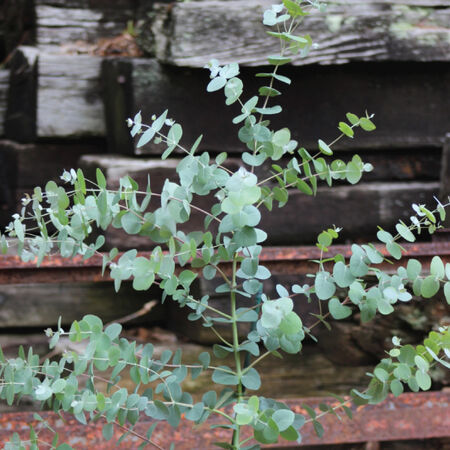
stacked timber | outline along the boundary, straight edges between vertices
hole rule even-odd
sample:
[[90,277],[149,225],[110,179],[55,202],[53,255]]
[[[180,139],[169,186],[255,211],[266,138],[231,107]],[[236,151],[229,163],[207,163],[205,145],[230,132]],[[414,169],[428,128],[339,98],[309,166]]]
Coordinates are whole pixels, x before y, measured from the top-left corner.
[[[20,46],[0,73],[0,223],[4,225],[21,198],[19,193],[58,177],[63,169],[80,165],[89,177],[97,166],[104,170],[110,188],[118,187],[119,179],[128,173],[145,187],[149,173],[156,192],[166,178],[176,179],[177,154],[166,162],[159,161],[160,147],[152,144],[137,150],[124,121],[141,109],[145,121],[169,108],[169,116],[182,124],[187,146],[204,133],[201,150],[230,153],[230,167],[236,168],[243,149],[231,120],[238,112],[234,106],[226,107],[222,93],[206,94],[209,72],[202,67],[213,57],[222,64],[237,60],[241,65],[241,75],[248,92],[256,92],[260,84],[254,76],[266,63],[266,55],[277,51],[277,42],[266,35],[260,14],[273,0],[208,0],[185,2],[157,2],[150,0],[35,0],[35,46]],[[301,145],[314,150],[318,139],[333,140],[339,131],[335,128],[348,111],[375,113],[376,133],[361,133],[353,140],[340,141],[334,156],[348,161],[354,151],[376,167],[358,186],[321,187],[316,199],[291,191],[291,201],[280,214],[263,212],[262,227],[268,231],[271,245],[311,244],[319,230],[334,224],[344,227],[343,238],[371,240],[378,224],[389,230],[400,216],[407,219],[412,202],[429,203],[439,190],[448,192],[448,172],[439,177],[444,136],[450,129],[450,6],[447,0],[335,0],[325,17],[315,13],[304,20],[303,29],[318,45],[308,56],[282,68],[293,81],[292,86],[283,87],[282,114],[273,120],[273,126],[288,126]],[[108,320],[131,311],[148,299],[134,294],[126,287],[120,300],[115,297],[109,283],[98,285],[14,286],[0,289],[0,324],[30,328],[56,321],[55,314],[32,321],[35,305],[53,298],[67,297],[67,305],[55,306],[46,302],[46,311],[62,309],[67,322],[86,312],[98,313]],[[368,338],[358,348],[355,343],[364,340],[355,322],[343,323],[342,348],[351,348],[355,364],[366,364],[368,360],[379,356],[380,348],[372,348]],[[202,327],[192,326],[174,309],[156,318],[166,325],[172,324],[203,343],[212,338]],[[423,314],[435,317],[437,313],[421,305],[380,326],[387,337],[393,326],[413,336],[412,316]],[[116,230],[107,231],[108,247],[149,249],[149,241],[138,236],[125,237]],[[130,19],[134,25],[143,54],[110,45],[125,30]],[[17,316],[15,308],[25,298],[31,306],[29,315]],[[292,283],[292,275],[277,275],[273,283]],[[217,279],[197,285],[200,292],[210,291]],[[193,213],[192,230],[200,227],[203,219]],[[212,200],[202,198],[198,206],[207,207]],[[87,300],[70,308],[76,297]],[[274,284],[266,289],[274,293]]]
[[[294,57],[292,64],[302,66],[308,64],[341,64],[360,61],[450,61],[450,10],[448,0],[332,0],[325,13],[315,13],[305,18],[302,24],[302,34],[309,34],[317,48],[306,57]],[[184,67],[203,67],[213,57],[225,64],[233,62],[248,66],[261,66],[267,64],[267,55],[277,53],[279,47],[277,42],[266,34],[261,21],[262,12],[270,7],[272,0],[257,0],[250,3],[239,0],[210,0],[206,1],[181,3],[169,8],[163,5],[157,8],[156,15],[151,32],[155,37],[156,58],[169,64]]]
[[[121,33],[127,26],[127,22],[134,20],[134,0],[96,1],[86,1],[80,0],[68,1],[36,0],[37,44],[41,49],[54,52],[55,47],[68,46],[72,45],[77,41],[88,43],[93,43],[101,38],[115,36]],[[73,46],[73,52],[77,48]]]

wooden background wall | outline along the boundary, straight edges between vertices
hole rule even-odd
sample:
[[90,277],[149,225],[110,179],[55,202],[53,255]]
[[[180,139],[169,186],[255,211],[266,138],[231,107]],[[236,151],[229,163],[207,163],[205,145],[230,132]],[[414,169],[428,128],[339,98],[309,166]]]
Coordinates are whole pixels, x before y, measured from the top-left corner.
[[[88,172],[101,166],[112,188],[125,173],[145,182],[150,172],[156,191],[166,177],[174,177],[177,155],[163,163],[158,158],[159,147],[150,145],[138,154],[124,120],[141,109],[145,120],[169,107],[170,115],[183,125],[187,145],[203,132],[203,148],[215,153],[226,151],[234,158],[243,150],[236,137],[237,128],[230,123],[237,110],[225,106],[222,93],[206,94],[209,72],[202,67],[214,56],[224,63],[237,60],[241,65],[242,78],[251,96],[261,84],[253,75],[265,64],[264,56],[272,51],[274,42],[265,36],[260,13],[272,0],[203,0],[181,3],[144,0],[4,0],[5,9],[0,13],[0,92],[0,227],[6,225],[24,193],[52,178],[57,182],[63,169],[80,166]],[[399,217],[408,217],[412,202],[432,202],[441,185],[450,186],[440,175],[445,134],[450,131],[450,3],[446,0],[335,0],[327,17],[313,16],[305,20],[304,28],[320,46],[307,58],[283,68],[294,81],[291,87],[282,86],[284,112],[275,122],[290,127],[296,139],[307,148],[315,147],[318,137],[328,141],[337,135],[337,125],[349,111],[361,114],[366,110],[375,114],[376,133],[357,133],[356,139],[341,141],[335,155],[346,160],[356,151],[376,168],[358,186],[321,187],[316,200],[294,192],[289,206],[271,216],[264,214],[263,223],[273,245],[311,244],[319,229],[335,224],[344,227],[344,238],[371,239],[377,226],[392,227]],[[3,328],[27,329],[54,324],[56,311],[62,309],[66,322],[80,317],[81,311],[121,315],[135,310],[150,298],[123,291],[120,298],[113,298],[109,282],[101,286],[45,285],[0,287],[0,322]],[[446,312],[422,305],[404,309],[391,322],[375,323],[373,330],[388,338],[393,327],[415,337],[430,326],[430,317],[441,318]],[[368,339],[361,344],[362,331],[354,321],[340,324],[342,335],[335,347],[349,354],[363,376],[366,364],[383,350]],[[135,237],[125,238],[115,230],[108,232],[108,246],[148,248],[148,242]],[[174,320],[182,330],[187,323],[168,311],[146,316],[145,322]],[[136,38],[123,33],[131,20]],[[201,332],[190,331],[191,337],[202,340]],[[420,321],[424,308],[428,308],[427,319]],[[278,282],[289,282],[289,276],[278,278]],[[57,303],[47,304],[49,298],[59,298]],[[338,373],[332,370],[327,381]],[[340,352],[330,354],[339,360]]]

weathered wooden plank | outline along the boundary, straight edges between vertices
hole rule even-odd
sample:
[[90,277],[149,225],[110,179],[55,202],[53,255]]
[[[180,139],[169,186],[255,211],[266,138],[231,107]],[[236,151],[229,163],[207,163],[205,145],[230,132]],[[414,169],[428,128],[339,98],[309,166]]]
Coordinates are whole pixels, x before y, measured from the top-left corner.
[[34,0],[35,6],[49,6],[67,8],[76,8],[96,10],[104,11],[107,10],[113,11],[118,10],[123,10],[134,9],[136,5],[136,1],[141,2],[145,0],[114,0],[114,2],[107,0]]
[[[84,283],[5,285],[0,286],[0,324],[1,328],[22,327],[42,327],[55,325],[60,315],[64,324],[78,320],[86,314],[96,314],[105,322],[121,318],[140,309],[144,304],[152,299],[160,299],[160,294],[158,289],[145,292],[137,292],[133,290],[130,283],[125,283],[116,295],[112,282],[101,282],[97,283]],[[140,318],[140,322],[145,321],[146,323],[158,321],[164,316],[163,310],[156,306],[149,314]]]
[[[302,25],[302,33],[310,35],[317,46],[306,58],[294,57],[293,65],[320,64],[341,64],[355,61],[450,61],[450,7],[448,2],[420,2],[422,8],[414,8],[419,2],[394,2],[389,0],[357,1],[338,0],[330,4],[326,14],[314,13],[306,17]],[[244,0],[210,1],[175,3],[173,7],[156,6],[156,17],[151,30],[155,37],[155,50],[158,60],[179,66],[202,67],[212,58],[216,58],[223,63],[238,62],[243,65],[255,66],[267,64],[267,55],[279,52],[279,42],[266,35],[261,19],[264,9],[270,8],[271,0],[258,0],[250,4]]]
[[[326,188],[320,188],[317,197],[313,198],[297,192],[291,193],[290,203],[278,212],[276,210],[271,213],[262,209],[262,215],[261,228],[267,231],[269,235],[266,245],[291,245],[310,244],[315,242],[319,230],[328,228],[334,224],[343,228],[341,238],[364,239],[374,239],[379,225],[386,229],[391,229],[399,219],[408,220],[412,211],[410,207],[412,203],[421,203],[434,204],[433,196],[439,192],[439,184],[434,182],[425,183],[363,183],[357,186],[340,186],[330,190]],[[146,237],[132,236],[127,236],[119,230],[109,228],[106,233],[107,245],[124,249],[138,248],[143,250],[153,246]],[[192,213],[192,222],[183,225],[183,229],[190,231],[199,230],[202,223],[203,218],[200,214]],[[197,207],[208,207],[203,203],[195,203]]]
[[37,42],[38,46],[48,50],[56,46],[77,41],[94,42],[103,37],[111,37],[119,34],[126,28],[128,20],[134,20],[134,11],[130,6],[119,9],[105,5],[102,9],[80,8],[72,8],[65,5],[52,6],[46,5],[38,5],[36,8]]
[[[338,67],[313,66],[284,68],[283,73],[294,79],[291,87],[277,86],[286,94],[276,99],[283,108],[281,115],[271,117],[274,128],[288,126],[291,130],[294,138],[306,147],[316,147],[318,138],[331,141],[337,136],[337,124],[345,118],[345,113],[349,111],[362,114],[366,110],[374,114],[377,129],[374,133],[357,132],[354,140],[342,139],[335,148],[384,148],[388,149],[433,146],[441,147],[444,135],[448,131],[450,111],[450,65],[434,63],[425,64],[411,63],[368,63],[363,65],[350,64]],[[109,143],[111,151],[131,154],[133,150],[132,142],[124,119],[142,110],[143,120],[148,122],[153,114],[160,114],[168,107],[170,116],[183,125],[183,144],[191,145],[201,133],[204,137],[201,148],[214,151],[241,152],[243,147],[237,138],[238,126],[232,125],[232,118],[240,113],[239,106],[225,107],[223,93],[206,94],[206,86],[209,79],[207,71],[177,68],[161,65],[151,59],[110,59],[103,62],[102,71]],[[260,79],[254,77],[255,69],[244,68],[241,74],[248,93],[253,93],[263,84]],[[149,153],[161,153],[161,147],[151,144],[138,151]]]
[[72,137],[103,136],[105,132],[103,105],[100,92],[100,73],[101,57],[85,55],[62,55],[42,53],[39,58],[38,103],[37,132],[38,137]]
[[4,70],[0,70],[0,136],[4,136],[4,124],[7,106],[7,100],[9,84],[9,70]]
[[9,88],[7,102],[7,107],[4,124],[5,134],[8,138],[22,142],[29,142],[35,140],[36,136],[36,110],[38,67],[38,52],[34,47],[22,46],[17,48],[12,56],[10,63],[10,71]]
[[411,203],[435,204],[433,197],[439,193],[439,183],[433,182],[427,183],[414,182],[412,183],[361,183],[355,186],[340,186],[332,189],[326,188],[320,188],[316,197],[305,196],[298,192],[293,193],[289,205],[282,209],[279,214],[266,212],[262,213],[261,227],[266,230],[270,230],[268,244],[273,245],[286,245],[315,242],[318,230],[324,229],[333,224],[344,228],[339,236],[343,238],[353,238],[373,239],[377,231],[377,225],[389,230],[393,228],[399,219],[408,220],[412,212]]
[[[439,192],[439,182],[375,182],[361,184],[354,186],[337,186],[332,189],[320,187],[317,197],[309,197],[297,191],[292,192],[288,205],[282,209],[271,213],[262,208],[262,218],[261,227],[269,232],[269,239],[266,245],[294,245],[315,242],[319,230],[329,227],[333,224],[343,227],[342,237],[362,238],[369,239],[375,236],[378,225],[390,229],[400,218],[408,219],[411,213],[410,205],[414,202],[427,203],[433,202],[433,196]],[[157,161],[126,158],[107,158],[91,156],[86,156],[80,159],[80,164],[87,174],[97,166],[104,170],[109,185],[113,188],[118,186],[118,180],[128,173],[142,186],[146,186],[148,173],[152,181],[152,190],[159,193],[165,178],[176,179],[175,168],[176,160]],[[106,232],[108,245],[124,249],[134,248],[147,249],[151,246],[147,238],[138,236],[127,236],[117,229],[111,229]],[[193,212],[191,221],[185,225],[187,231],[199,230],[202,226],[203,218],[201,213]],[[195,200],[194,204],[203,208],[210,208],[212,199],[202,197]],[[156,199],[151,208],[157,208],[159,204]],[[238,161],[231,162],[237,167]]]
[[60,184],[60,177],[64,169],[76,168],[79,159],[82,155],[94,153],[99,154],[105,151],[105,146],[103,141],[98,142],[94,141],[81,143],[77,142],[21,144],[13,141],[5,140],[0,140],[0,155],[4,155],[4,163],[5,176],[10,186],[16,189],[26,189],[41,186],[51,179]]

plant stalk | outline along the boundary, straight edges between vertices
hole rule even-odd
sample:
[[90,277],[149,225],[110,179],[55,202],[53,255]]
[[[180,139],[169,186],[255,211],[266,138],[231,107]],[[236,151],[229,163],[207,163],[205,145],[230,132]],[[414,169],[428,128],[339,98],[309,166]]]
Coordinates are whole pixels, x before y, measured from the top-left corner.
[[[232,333],[233,343],[233,351],[235,359],[236,373],[238,378],[237,393],[237,403],[241,402],[243,393],[241,380],[242,372],[241,362],[239,352],[239,341],[238,326],[236,310],[236,294],[235,290],[236,286],[237,256],[236,254],[233,260],[232,279],[232,283],[230,296],[231,306]],[[240,450],[240,425],[235,424],[236,427],[233,433],[232,442],[233,448],[236,450]]]

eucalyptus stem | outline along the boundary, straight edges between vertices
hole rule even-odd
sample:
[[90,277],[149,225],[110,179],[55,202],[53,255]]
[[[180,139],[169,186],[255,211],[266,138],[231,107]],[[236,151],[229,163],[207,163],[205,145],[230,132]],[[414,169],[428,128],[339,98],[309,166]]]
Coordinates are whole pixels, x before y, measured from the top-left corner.
[[[243,393],[241,380],[242,374],[241,362],[239,352],[239,338],[237,322],[236,303],[236,293],[235,289],[236,285],[237,259],[237,254],[235,254],[233,259],[232,276],[232,283],[230,295],[231,309],[231,313],[233,345],[233,351],[235,359],[236,373],[238,378],[237,391],[237,403],[241,402]],[[240,449],[240,425],[235,424],[236,427],[233,433],[232,444],[236,450]]]

